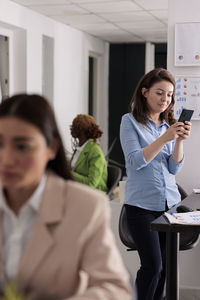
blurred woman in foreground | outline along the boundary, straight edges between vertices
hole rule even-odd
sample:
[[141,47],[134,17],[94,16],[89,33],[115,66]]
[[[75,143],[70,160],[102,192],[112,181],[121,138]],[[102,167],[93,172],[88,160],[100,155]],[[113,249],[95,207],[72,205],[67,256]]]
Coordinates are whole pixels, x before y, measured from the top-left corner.
[[25,294],[27,299],[79,300],[84,299],[98,300],[115,299],[121,300],[130,299],[130,293],[129,280],[116,246],[109,225],[109,210],[107,197],[97,191],[73,181],[65,156],[63,145],[57,126],[53,112],[47,101],[42,96],[21,94],[12,97],[0,104],[0,180],[1,184],[0,193],[0,232],[2,239],[0,246],[0,273],[1,287],[11,281],[15,281],[17,285]]

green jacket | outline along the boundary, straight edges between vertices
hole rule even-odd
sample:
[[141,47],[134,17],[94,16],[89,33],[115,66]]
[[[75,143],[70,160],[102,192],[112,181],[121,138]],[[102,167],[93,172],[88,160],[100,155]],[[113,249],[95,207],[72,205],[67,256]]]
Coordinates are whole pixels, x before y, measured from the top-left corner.
[[[107,164],[103,153],[100,147],[91,139],[90,139],[80,154],[77,160],[73,169],[73,176],[76,181],[83,183],[100,190],[106,193],[107,191]],[[71,159],[72,160],[75,153],[76,152],[74,152]]]

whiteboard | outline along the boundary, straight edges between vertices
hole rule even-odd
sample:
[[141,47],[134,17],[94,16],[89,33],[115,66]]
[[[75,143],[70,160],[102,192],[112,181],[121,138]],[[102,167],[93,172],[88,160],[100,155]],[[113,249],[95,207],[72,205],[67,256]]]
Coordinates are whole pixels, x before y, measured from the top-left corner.
[[183,108],[189,109],[193,109],[194,113],[192,119],[195,120],[200,120],[200,75],[198,76],[182,75],[178,75],[175,77],[176,81],[176,88],[175,103],[175,107],[174,111],[175,115],[175,117],[177,120]]
[[175,24],[175,66],[200,66],[200,23],[196,22],[192,23],[179,23]]

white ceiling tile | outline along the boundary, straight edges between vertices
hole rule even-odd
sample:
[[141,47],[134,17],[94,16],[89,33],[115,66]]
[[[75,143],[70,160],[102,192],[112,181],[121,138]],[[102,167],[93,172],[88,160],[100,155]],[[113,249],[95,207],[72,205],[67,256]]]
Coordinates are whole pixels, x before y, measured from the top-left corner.
[[87,14],[85,15],[64,16],[53,16],[52,18],[56,20],[72,26],[78,24],[89,24],[100,23],[104,23],[105,21],[101,18],[93,14]]
[[156,28],[154,29],[165,27],[167,26],[165,25],[159,21],[157,20],[151,20],[151,21],[129,22],[119,22],[117,23],[120,28],[123,28],[128,30],[129,29],[143,28],[145,31],[147,27],[149,29],[152,28],[150,29]]
[[159,9],[168,9],[168,0],[135,0],[136,3],[142,7],[147,10],[157,9],[161,10]]
[[168,20],[168,10],[150,10],[152,11],[148,11],[157,18],[164,21],[165,22],[169,21]]
[[102,39],[112,42],[142,42],[146,41],[159,42],[167,42],[167,31],[168,9],[168,0],[10,0],[30,8],[50,17],[55,20]]
[[158,27],[156,28],[135,28],[131,29],[130,27],[129,31],[133,32],[135,34],[140,34],[138,35],[145,33],[149,34],[152,33],[156,33],[154,34],[159,33],[157,34],[162,33],[167,33],[167,26],[166,28],[162,28]]
[[156,30],[150,30],[150,29],[147,31],[148,30],[136,29],[132,33],[141,37],[145,40],[148,41],[157,42],[161,41],[163,42],[167,42],[167,30],[159,30],[159,28]]
[[[86,4],[91,3],[99,3],[97,2],[101,3],[110,2],[114,0],[70,0],[73,2],[71,3],[82,4],[88,3]],[[115,0],[115,2],[118,1],[123,1],[121,0]]]
[[117,28],[114,24],[110,23],[100,23],[98,24],[93,24],[91,27],[91,24],[77,24],[76,27],[78,29],[90,32],[94,32],[97,31],[95,32],[101,31],[101,32],[117,29]]
[[121,35],[116,36],[116,35],[107,36],[101,37],[105,40],[112,43],[128,43],[133,42],[131,43],[139,42],[140,42],[140,43],[145,41],[145,40],[139,37],[132,35],[123,35],[125,34]]
[[48,16],[65,15],[72,15],[87,14],[88,12],[82,8],[79,7],[75,5],[36,5],[38,6],[33,5],[35,6],[30,6],[28,7],[42,14],[44,14]]
[[133,36],[133,34],[125,31],[121,29],[116,29],[112,31],[112,35],[111,32],[106,31],[104,34],[105,38],[107,36],[112,36],[110,35],[117,37],[123,37],[121,36],[128,37]]
[[153,33],[153,32],[150,34],[146,34],[148,33],[144,34],[146,33],[139,35],[146,41],[161,43],[166,43],[167,41],[167,33]]
[[117,12],[126,12],[138,10],[141,10],[141,8],[139,7],[131,1],[111,1],[113,2],[103,3],[97,3],[81,4],[81,8],[82,7],[89,10],[88,11],[95,13],[99,13],[112,12],[112,13]]
[[[102,36],[117,36],[125,35],[125,32],[124,32],[121,34],[118,33],[119,29],[118,30],[116,26],[115,29],[104,30],[98,29],[100,30],[95,30],[91,29],[87,30],[87,34],[88,33],[92,35],[99,36],[103,37]],[[131,33],[130,34],[131,36]]]
[[152,15],[147,12],[143,11],[133,11],[135,12],[114,13],[102,14],[98,14],[101,16],[105,19],[111,22],[127,22],[131,21],[133,22],[142,21],[151,20],[155,20],[155,19]]
[[41,5],[56,4],[54,5],[64,4],[71,3],[71,0],[12,0],[15,2],[21,4],[25,6],[34,5]]
[[98,31],[94,30],[87,30],[86,32],[97,37],[103,37],[110,36],[114,35],[112,30],[108,31],[109,32],[105,31],[97,30]]

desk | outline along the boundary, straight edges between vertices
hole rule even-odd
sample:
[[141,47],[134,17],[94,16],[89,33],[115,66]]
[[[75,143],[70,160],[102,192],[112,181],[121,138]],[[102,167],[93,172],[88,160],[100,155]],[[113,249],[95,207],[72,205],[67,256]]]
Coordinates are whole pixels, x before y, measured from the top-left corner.
[[[179,300],[179,236],[180,232],[193,232],[200,233],[200,225],[188,225],[170,224],[163,215],[151,223],[151,230],[156,231],[166,232],[167,243],[166,262],[166,300]],[[168,211],[171,212],[175,212],[177,206],[184,204],[193,209],[200,209],[200,194],[195,194],[193,193],[187,197],[180,203]]]

